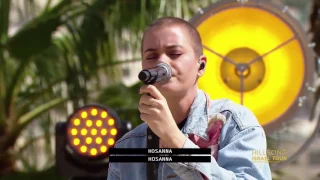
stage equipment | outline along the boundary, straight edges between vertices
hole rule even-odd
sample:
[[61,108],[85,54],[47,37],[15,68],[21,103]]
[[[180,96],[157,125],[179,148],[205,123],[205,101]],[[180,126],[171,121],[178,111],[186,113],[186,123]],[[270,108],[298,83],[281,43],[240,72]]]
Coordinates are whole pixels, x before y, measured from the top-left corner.
[[131,123],[120,121],[116,113],[112,109],[96,104],[90,104],[82,107],[78,109],[70,116],[66,122],[61,122],[56,125],[56,164],[59,172],[62,176],[75,179],[83,178],[92,179],[107,179],[109,156],[109,148],[113,147],[117,139],[118,139],[131,129]]
[[[285,138],[279,139],[285,135],[296,141],[297,137],[291,134],[302,136],[301,144],[288,147],[287,160],[293,160],[289,157],[294,157],[304,149],[306,144],[310,144],[308,137],[316,137],[307,133],[303,134],[299,126],[310,125],[310,129],[316,129],[317,120],[313,121],[307,119],[310,115],[311,106],[314,101],[314,54],[307,38],[306,34],[301,25],[289,12],[289,7],[281,4],[276,4],[270,0],[222,0],[205,8],[199,8],[197,13],[190,21],[197,29],[201,36],[204,49],[204,53],[207,57],[206,70],[204,74],[199,80],[199,87],[208,93],[212,99],[228,98],[249,108],[256,116],[270,138],[280,143],[270,148],[285,148],[281,145],[290,145],[289,140]],[[294,133],[287,133],[288,129]]]

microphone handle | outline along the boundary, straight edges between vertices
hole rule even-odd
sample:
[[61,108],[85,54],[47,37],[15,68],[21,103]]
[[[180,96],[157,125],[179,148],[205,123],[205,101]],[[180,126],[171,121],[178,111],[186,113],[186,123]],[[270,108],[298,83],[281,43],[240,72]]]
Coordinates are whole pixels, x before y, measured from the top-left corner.
[[[159,148],[159,138],[148,126],[147,131],[147,148]],[[150,162],[151,163],[147,163],[147,180],[156,180],[158,177],[158,169],[159,165],[158,163]]]
[[[159,163],[151,162],[149,163],[147,163],[146,173],[147,177],[147,180],[154,180],[158,179],[158,171]],[[148,125],[147,132],[147,148],[159,148],[159,137],[151,130],[149,126]],[[150,96],[151,96],[149,92],[148,94]]]

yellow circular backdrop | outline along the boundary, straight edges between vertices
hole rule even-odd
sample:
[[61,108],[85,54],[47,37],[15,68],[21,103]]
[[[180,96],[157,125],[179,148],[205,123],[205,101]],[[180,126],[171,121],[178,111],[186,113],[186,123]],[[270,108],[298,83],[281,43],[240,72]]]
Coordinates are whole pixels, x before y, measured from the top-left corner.
[[[199,87],[210,94],[210,97],[214,99],[223,98],[228,98],[238,103],[241,103],[253,111],[262,125],[267,124],[285,113],[295,100],[299,93],[304,81],[304,59],[302,49],[298,41],[295,37],[294,31],[281,19],[271,13],[259,8],[249,7],[238,7],[226,9],[212,15],[200,23],[197,28],[202,38],[204,47],[204,52],[207,57],[207,64],[204,76],[199,79]],[[240,84],[240,76],[235,65],[225,60],[220,55],[231,60],[236,64],[247,63],[260,56],[261,59],[249,65],[244,73],[243,102],[241,102],[241,87],[237,88]]]

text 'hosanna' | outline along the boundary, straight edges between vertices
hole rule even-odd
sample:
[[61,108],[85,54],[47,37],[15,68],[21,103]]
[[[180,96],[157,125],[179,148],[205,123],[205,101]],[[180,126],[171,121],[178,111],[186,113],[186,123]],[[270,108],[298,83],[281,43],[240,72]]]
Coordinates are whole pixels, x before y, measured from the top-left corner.
[[172,152],[172,150],[170,149],[148,149],[148,153],[156,153],[171,154]]

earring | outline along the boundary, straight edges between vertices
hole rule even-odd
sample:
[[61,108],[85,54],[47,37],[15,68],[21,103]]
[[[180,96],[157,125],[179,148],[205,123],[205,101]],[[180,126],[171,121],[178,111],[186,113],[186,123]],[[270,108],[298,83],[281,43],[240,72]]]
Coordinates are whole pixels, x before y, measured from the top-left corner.
[[202,61],[200,65],[199,71],[200,70],[204,69],[205,65],[206,64]]

